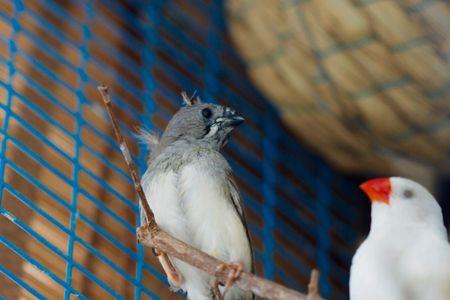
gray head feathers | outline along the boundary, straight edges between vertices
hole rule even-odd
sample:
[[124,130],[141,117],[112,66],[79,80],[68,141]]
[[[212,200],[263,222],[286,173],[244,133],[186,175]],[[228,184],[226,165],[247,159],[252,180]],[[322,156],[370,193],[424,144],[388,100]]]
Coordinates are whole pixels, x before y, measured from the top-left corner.
[[[150,152],[155,151],[158,145],[159,145],[160,139],[159,135],[154,132],[152,132],[142,128],[139,128],[137,133],[136,134],[137,139],[142,143],[146,145],[147,145],[148,149]],[[195,97],[196,93],[196,91],[190,96],[188,96],[186,92],[182,91],[181,93],[182,99],[185,105],[190,106],[192,106],[196,104],[201,104],[202,102],[199,96]]]
[[227,107],[211,103],[203,103],[199,98],[195,98],[195,93],[190,98],[184,91],[181,95],[183,100],[186,105],[181,107],[172,117],[160,138],[153,133],[141,129],[138,136],[141,141],[146,144],[151,152],[149,157],[150,161],[166,149],[181,143],[187,145],[196,147],[200,146],[218,150],[225,145],[233,129],[243,122],[245,119],[238,115],[234,109]]

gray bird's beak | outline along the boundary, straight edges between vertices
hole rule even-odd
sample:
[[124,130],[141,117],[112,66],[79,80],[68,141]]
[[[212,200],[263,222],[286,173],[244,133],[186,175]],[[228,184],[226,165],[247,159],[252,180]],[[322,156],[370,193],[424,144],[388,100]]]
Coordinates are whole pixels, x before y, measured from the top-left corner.
[[245,120],[244,118],[238,115],[237,115],[235,111],[229,108],[227,108],[224,113],[221,121],[222,121],[222,127],[236,127],[243,123]]

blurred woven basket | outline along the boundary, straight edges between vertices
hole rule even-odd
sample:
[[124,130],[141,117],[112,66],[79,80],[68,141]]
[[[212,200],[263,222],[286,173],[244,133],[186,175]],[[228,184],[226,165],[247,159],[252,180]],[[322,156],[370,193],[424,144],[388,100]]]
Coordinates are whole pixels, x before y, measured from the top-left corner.
[[287,124],[308,144],[339,168],[351,172],[392,172],[391,163],[393,157],[405,157],[444,170],[449,170],[450,136],[450,12],[448,2],[437,0],[406,0],[400,1],[350,0],[228,0],[227,7],[231,37],[247,65],[250,77],[261,90],[275,102]]

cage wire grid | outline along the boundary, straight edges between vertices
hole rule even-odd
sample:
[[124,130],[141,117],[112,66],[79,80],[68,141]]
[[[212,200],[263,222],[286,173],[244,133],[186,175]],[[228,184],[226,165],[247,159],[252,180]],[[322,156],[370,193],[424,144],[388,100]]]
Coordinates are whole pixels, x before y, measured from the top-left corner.
[[104,83],[110,86],[116,110],[136,161],[141,171],[145,170],[146,148],[138,144],[133,133],[138,125],[150,130],[161,130],[181,104],[179,91],[197,92],[202,99],[232,106],[246,117],[247,123],[236,131],[225,151],[237,178],[244,200],[255,250],[257,274],[304,292],[311,268],[316,267],[321,271],[320,287],[323,295],[332,299],[347,299],[348,268],[353,249],[359,238],[359,192],[321,160],[304,149],[280,122],[276,111],[250,84],[227,37],[222,1],[211,0],[165,1],[14,1],[0,3],[0,91],[1,159],[0,163],[1,243],[2,247],[0,295],[4,298],[15,296],[34,299],[110,298],[119,299],[163,299],[182,296],[169,293],[164,276],[151,253],[135,243],[135,228],[138,224],[138,207],[130,180],[96,90],[97,85]]

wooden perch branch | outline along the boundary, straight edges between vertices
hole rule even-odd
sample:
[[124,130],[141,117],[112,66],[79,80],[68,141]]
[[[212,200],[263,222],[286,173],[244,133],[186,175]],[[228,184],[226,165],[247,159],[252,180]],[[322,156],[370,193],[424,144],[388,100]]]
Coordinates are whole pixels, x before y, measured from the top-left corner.
[[[228,276],[228,271],[217,272],[218,266],[224,263],[223,262],[171,236],[159,227],[156,222],[152,211],[149,206],[139,180],[137,170],[133,162],[129,151],[112,110],[111,100],[106,86],[99,86],[98,89],[101,94],[112,123],[117,140],[132,177],[136,191],[139,197],[140,203],[145,212],[148,223],[137,229],[137,236],[138,242],[179,259],[189,264],[198,268],[215,277],[222,285],[226,283]],[[311,281],[308,287],[308,295],[303,294],[271,281],[262,278],[250,273],[243,272],[239,278],[234,284],[243,290],[249,291],[260,297],[270,299],[309,300],[321,300],[318,291],[318,272],[314,269],[311,275]]]

